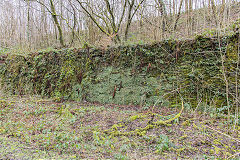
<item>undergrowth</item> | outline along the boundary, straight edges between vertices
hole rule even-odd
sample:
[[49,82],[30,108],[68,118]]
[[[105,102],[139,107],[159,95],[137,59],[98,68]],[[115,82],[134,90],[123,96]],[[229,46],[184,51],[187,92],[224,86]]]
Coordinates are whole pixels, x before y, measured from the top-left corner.
[[[239,135],[240,127],[239,127],[226,136],[226,124],[224,123],[227,117],[212,117],[208,116],[202,117],[202,115],[195,112],[178,108],[172,109],[166,107],[156,108],[151,108],[146,111],[139,107],[135,108],[131,106],[113,106],[109,105],[103,106],[98,106],[91,104],[82,104],[74,102],[60,103],[56,103],[50,100],[44,100],[37,98],[17,98],[1,100],[0,106],[1,110],[0,115],[1,119],[0,124],[0,132],[1,136],[11,137],[21,141],[21,143],[41,152],[46,151],[54,153],[59,156],[64,156],[71,155],[71,159],[87,158],[122,159],[173,159],[177,157],[185,159],[225,159],[232,156],[240,151],[239,144],[240,139]],[[11,155],[1,150],[1,154],[11,158]]]

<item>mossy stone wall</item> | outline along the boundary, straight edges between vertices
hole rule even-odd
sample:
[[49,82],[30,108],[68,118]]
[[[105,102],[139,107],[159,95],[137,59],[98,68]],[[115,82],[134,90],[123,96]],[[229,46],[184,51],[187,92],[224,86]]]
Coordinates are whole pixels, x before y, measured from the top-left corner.
[[183,40],[185,41],[170,40],[148,45],[122,46],[114,48],[102,49],[95,49],[91,48],[83,49],[66,49],[34,53],[25,56],[21,55],[14,55],[8,56],[4,63],[0,68],[1,80],[2,88],[10,94],[38,94],[44,96],[60,99],[84,100],[92,102],[123,104],[132,104],[146,106],[157,104],[173,105],[179,102],[181,96],[193,106],[196,106],[200,99],[214,106],[221,106],[225,104],[225,85],[222,74],[222,55],[226,55],[224,59],[224,63],[230,83],[230,88],[235,86],[231,85],[239,76],[230,71],[237,69],[238,56],[239,32],[231,36],[221,38],[219,43],[219,39],[215,38],[208,38],[200,36],[193,40]]

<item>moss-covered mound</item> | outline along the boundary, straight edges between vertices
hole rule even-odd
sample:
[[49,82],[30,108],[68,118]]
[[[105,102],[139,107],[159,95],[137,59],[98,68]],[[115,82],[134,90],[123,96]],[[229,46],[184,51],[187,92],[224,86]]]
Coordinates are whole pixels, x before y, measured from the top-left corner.
[[82,49],[66,49],[34,53],[25,56],[21,55],[9,55],[0,69],[2,89],[11,94],[38,94],[43,96],[54,97],[60,100],[68,99],[93,102],[123,104],[132,104],[146,106],[161,104],[170,105],[178,104],[181,96],[192,106],[196,106],[200,102],[204,102],[208,105],[221,106],[226,104],[225,80],[223,75],[226,75],[229,85],[230,98],[232,98],[232,105],[239,75],[237,71],[239,59],[238,57],[239,49],[239,32],[234,35],[220,38],[208,38],[200,36],[193,40],[186,40],[182,41],[172,40],[167,40],[162,42],[149,45],[125,46],[121,46],[116,48],[100,49],[94,49],[90,48]]

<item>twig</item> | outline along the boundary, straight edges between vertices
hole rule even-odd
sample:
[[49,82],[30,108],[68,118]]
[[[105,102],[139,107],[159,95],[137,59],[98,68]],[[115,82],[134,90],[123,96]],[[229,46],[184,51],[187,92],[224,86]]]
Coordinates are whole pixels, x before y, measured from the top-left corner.
[[227,158],[227,160],[231,158],[236,157],[238,155],[240,155],[240,152],[237,153]]
[[205,124],[206,127],[214,131],[227,137],[236,141],[240,143],[240,140],[237,139],[232,137],[229,135],[221,132],[210,127],[206,125]]
[[199,101],[197,106],[195,110],[193,111],[196,112],[202,101],[202,99],[199,100],[201,101]]
[[[180,89],[188,87],[190,85],[186,85],[188,86],[180,87],[178,88],[169,92],[168,92],[161,96],[162,97],[164,97],[169,94],[176,92],[178,92]],[[160,99],[158,99],[153,106],[153,110],[156,106],[160,101]]]

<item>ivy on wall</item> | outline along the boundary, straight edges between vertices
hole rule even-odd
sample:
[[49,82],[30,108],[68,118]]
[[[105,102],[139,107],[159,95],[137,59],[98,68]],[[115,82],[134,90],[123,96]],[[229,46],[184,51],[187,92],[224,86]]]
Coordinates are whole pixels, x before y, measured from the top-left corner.
[[[226,54],[226,60],[224,63],[228,70],[228,79],[233,83],[236,77],[232,70],[236,70],[238,59],[237,52],[238,54],[239,33],[236,34],[229,37],[222,37],[219,46],[219,40],[217,39],[200,36],[193,40],[185,40],[181,41],[173,40],[168,40],[150,45],[120,46],[116,48],[100,49],[67,49],[44,52],[33,53],[27,56],[17,55],[12,55],[8,57],[0,68],[2,89],[11,94],[38,94],[43,96],[56,97],[62,99],[84,100],[92,102],[141,105],[146,106],[154,105],[157,102],[164,102],[164,104],[172,105],[179,101],[179,94],[195,107],[200,99],[219,107],[225,103],[225,96],[224,83],[222,79],[221,67],[222,63],[221,54]],[[165,94],[175,90],[179,91],[167,97],[161,97]]]

